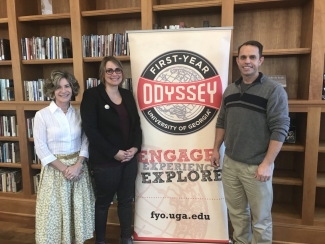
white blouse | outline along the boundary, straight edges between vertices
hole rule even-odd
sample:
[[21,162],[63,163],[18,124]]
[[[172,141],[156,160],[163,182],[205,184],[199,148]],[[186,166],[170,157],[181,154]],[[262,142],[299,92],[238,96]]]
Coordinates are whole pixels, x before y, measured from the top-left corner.
[[66,114],[52,101],[49,106],[38,111],[35,116],[33,132],[35,146],[36,152],[41,161],[42,165],[44,166],[52,162],[57,159],[53,154],[71,154],[80,151],[79,156],[83,156],[88,158],[88,140],[84,132],[81,136],[81,124],[80,111],[70,106]]

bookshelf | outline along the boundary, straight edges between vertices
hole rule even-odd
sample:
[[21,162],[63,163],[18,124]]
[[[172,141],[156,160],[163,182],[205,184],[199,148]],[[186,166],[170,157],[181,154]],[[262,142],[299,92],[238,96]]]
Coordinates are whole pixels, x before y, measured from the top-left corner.
[[[151,30],[154,23],[162,27],[184,21],[187,27],[202,27],[203,21],[208,20],[210,25],[218,27],[234,26],[231,45],[233,57],[230,61],[229,82],[238,77],[239,73],[235,60],[238,45],[250,39],[260,40],[264,46],[265,63],[260,67],[262,72],[269,75],[282,74],[286,75],[290,117],[296,119],[297,139],[296,144],[285,144],[276,161],[273,183],[274,187],[274,203],[272,211],[274,222],[274,239],[290,242],[318,243],[318,237],[325,237],[325,102],[321,100],[322,79],[325,68],[324,56],[325,50],[324,40],[325,36],[325,2],[320,0],[147,0],[102,1],[98,0],[53,0],[53,14],[41,15],[40,0],[0,0],[0,38],[6,38],[10,40],[12,60],[0,61],[0,77],[14,80],[15,101],[0,101],[0,114],[10,113],[16,115],[17,119],[19,138],[0,137],[0,141],[18,141],[20,146],[21,161],[18,165],[0,163],[0,168],[21,168],[23,180],[23,190],[18,193],[0,193],[0,216],[18,216],[29,220],[34,218],[36,193],[34,193],[33,176],[40,171],[40,165],[32,164],[33,152],[33,140],[27,137],[26,119],[34,116],[36,111],[48,105],[48,102],[35,102],[25,101],[23,81],[48,77],[53,68],[66,70],[74,74],[79,81],[81,88],[80,94],[72,104],[78,108],[85,88],[85,82],[88,77],[97,77],[101,57],[82,57],[82,35],[119,33],[128,30]],[[22,60],[20,38],[34,36],[50,36],[54,35],[66,37],[71,40],[73,57],[68,59],[40,60]],[[131,76],[129,56],[119,56],[126,70],[126,78]],[[118,223],[115,210],[109,212],[109,220],[112,225]]]

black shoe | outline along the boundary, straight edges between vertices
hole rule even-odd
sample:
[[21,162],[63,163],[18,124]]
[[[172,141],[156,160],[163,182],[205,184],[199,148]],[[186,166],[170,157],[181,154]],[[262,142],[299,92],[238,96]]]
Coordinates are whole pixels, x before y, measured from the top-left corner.
[[133,244],[133,239],[132,238],[124,239],[126,238],[121,238],[119,243],[122,244]]

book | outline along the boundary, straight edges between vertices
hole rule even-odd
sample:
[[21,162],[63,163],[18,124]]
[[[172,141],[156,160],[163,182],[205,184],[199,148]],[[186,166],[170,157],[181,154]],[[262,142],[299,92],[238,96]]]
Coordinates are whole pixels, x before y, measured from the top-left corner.
[[63,42],[62,40],[62,48],[63,58],[72,58],[72,51],[70,39],[66,38],[62,38]]
[[5,98],[6,96],[6,101],[13,101],[15,100],[14,93],[14,83],[12,79],[6,79],[6,88],[5,86],[6,91]]
[[282,85],[285,90],[286,88],[286,75],[268,75],[269,78],[275,81],[276,81]]
[[325,100],[325,72],[323,75],[323,81],[322,94],[322,100]]
[[2,101],[6,101],[7,94],[6,93],[6,79],[0,79],[0,100]]
[[11,128],[10,126],[11,133],[11,136],[15,137],[16,135],[17,137],[17,129],[16,116],[14,115],[10,116],[9,115],[10,123]]
[[0,60],[10,60],[11,58],[10,47],[10,43],[8,39],[0,38]]

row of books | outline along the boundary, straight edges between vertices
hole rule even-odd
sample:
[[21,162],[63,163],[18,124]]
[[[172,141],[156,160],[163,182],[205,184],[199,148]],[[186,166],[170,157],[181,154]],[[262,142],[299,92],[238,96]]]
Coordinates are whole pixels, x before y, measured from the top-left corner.
[[0,192],[11,192],[15,193],[21,191],[22,189],[22,175],[21,170],[11,169],[0,169]]
[[8,39],[0,38],[0,60],[11,60],[10,45],[10,43]]
[[93,88],[91,87],[96,87],[100,84],[100,80],[96,78],[88,78],[86,81],[86,89]]
[[3,101],[11,101],[15,100],[14,93],[14,84],[12,79],[6,79],[0,78],[0,100]]
[[72,52],[70,40],[69,38],[65,38],[61,36],[41,37],[36,37],[34,36],[30,38],[25,37],[21,39],[21,46],[22,56],[23,60],[32,60],[51,59],[55,59],[72,58]]
[[16,116],[14,115],[0,115],[0,136],[3,136],[14,137],[18,136],[18,128],[16,122]]
[[31,117],[26,119],[27,123],[27,132],[28,138],[33,138],[33,131],[34,121],[34,117]]
[[[86,89],[93,88],[91,87],[96,87],[100,84],[100,80],[96,78],[88,78],[86,81]],[[120,85],[121,87],[129,90],[132,91],[132,78],[126,78]]]
[[17,142],[0,142],[0,162],[5,163],[19,163],[20,161],[20,154],[19,143]]
[[83,35],[82,38],[83,53],[83,57],[92,57],[113,56],[122,56],[129,55],[128,40],[128,33],[114,33],[116,34],[100,35]]
[[43,89],[45,82],[45,80],[43,79],[37,79],[39,80],[25,81],[24,82],[24,87],[25,97],[25,101],[49,101],[50,99],[50,98],[44,95],[44,91]]

